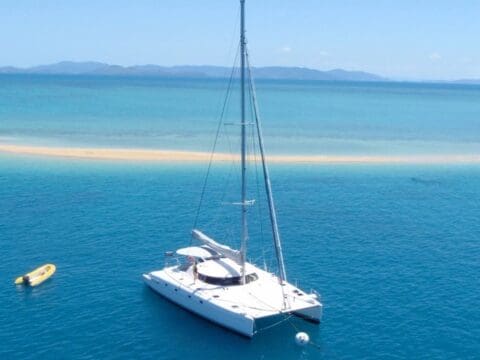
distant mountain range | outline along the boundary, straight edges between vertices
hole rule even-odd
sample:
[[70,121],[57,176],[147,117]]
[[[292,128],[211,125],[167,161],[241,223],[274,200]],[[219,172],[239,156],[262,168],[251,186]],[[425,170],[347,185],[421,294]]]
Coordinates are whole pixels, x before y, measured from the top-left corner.
[[[192,78],[226,78],[230,76],[232,68],[222,66],[194,65],[171,66],[149,65],[122,66],[90,61],[86,62],[63,61],[54,64],[37,66],[26,68],[21,68],[10,66],[0,67],[0,74],[31,74],[54,75],[85,75],[138,76]],[[360,71],[353,71],[338,69],[324,71],[302,67],[268,66],[270,67],[256,67],[252,68],[254,76],[259,79],[298,80],[348,81],[371,82],[394,81],[403,81],[401,80],[394,80],[371,73]],[[461,79],[457,80],[408,80],[408,82],[446,83],[480,85],[480,79]],[[239,76],[237,71],[234,76]]]
[[480,79],[462,79],[453,81],[455,83],[463,84],[480,85]]
[[[197,77],[220,78],[230,77],[231,68],[219,66],[197,66],[193,65],[181,66],[173,66],[169,67],[156,65],[145,65],[127,66],[113,65],[97,62],[80,62],[64,61],[54,64],[37,66],[28,68],[6,67],[0,67],[0,74],[33,74],[94,75],[137,76],[174,77]],[[387,81],[387,79],[377,75],[365,72],[357,71],[350,71],[339,69],[323,71],[301,67],[283,67],[273,66],[271,67],[258,67],[252,68],[255,77],[261,79],[317,80],[334,81]]]

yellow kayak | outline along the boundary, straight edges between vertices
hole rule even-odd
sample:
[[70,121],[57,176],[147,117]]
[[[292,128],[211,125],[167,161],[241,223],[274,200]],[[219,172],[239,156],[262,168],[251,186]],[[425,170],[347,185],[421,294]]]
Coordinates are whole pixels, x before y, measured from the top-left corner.
[[56,270],[56,266],[52,264],[46,264],[42,266],[25,275],[19,277],[15,280],[15,284],[19,285],[23,284],[31,286],[36,286],[44,282],[54,274]]

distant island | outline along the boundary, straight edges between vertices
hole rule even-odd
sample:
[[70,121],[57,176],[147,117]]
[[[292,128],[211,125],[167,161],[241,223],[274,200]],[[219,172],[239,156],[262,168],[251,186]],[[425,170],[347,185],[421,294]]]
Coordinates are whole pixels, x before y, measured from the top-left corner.
[[[204,65],[183,65],[175,66],[145,65],[123,66],[91,61],[82,62],[68,61],[63,61],[57,63],[23,68],[8,66],[0,67],[0,74],[71,75],[128,76],[137,76],[179,78],[228,78],[231,73],[231,67]],[[428,83],[442,83],[480,85],[480,79],[438,80],[404,80],[392,79],[368,72],[337,69],[324,71],[303,67],[266,66],[268,67],[253,67],[252,71],[256,79],[284,80],[309,80],[332,81],[376,82],[397,81]],[[239,76],[237,71],[234,76]]]
[[[64,61],[54,64],[37,66],[26,68],[19,68],[10,66],[0,67],[0,74],[39,74],[62,75],[101,75],[124,76],[138,76],[208,78],[222,78],[229,77],[231,72],[231,68],[220,66],[198,66],[194,65],[176,66],[143,65],[127,66],[114,65],[98,62],[83,62]],[[255,78],[262,79],[309,80],[340,81],[389,81],[386,78],[370,73],[359,71],[351,71],[340,69],[336,69],[327,71],[323,71],[302,67],[287,67],[272,66],[268,67],[256,67],[252,68]]]

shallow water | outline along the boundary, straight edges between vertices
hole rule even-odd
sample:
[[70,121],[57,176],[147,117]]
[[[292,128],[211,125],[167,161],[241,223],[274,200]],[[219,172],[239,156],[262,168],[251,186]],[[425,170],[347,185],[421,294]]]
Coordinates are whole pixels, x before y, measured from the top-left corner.
[[[325,308],[323,322],[319,327],[295,319],[295,326],[309,333],[316,346],[301,349],[294,345],[295,330],[287,323],[247,340],[192,315],[159,297],[143,285],[140,274],[162,267],[164,252],[188,244],[204,174],[204,166],[55,160],[14,156],[0,156],[0,250],[2,254],[0,265],[0,355],[2,359],[33,358],[160,358],[164,359],[207,358],[251,359],[388,358],[478,358],[480,354],[480,305],[479,261],[480,168],[471,166],[273,166],[272,173],[288,276],[306,289],[313,288],[321,293]],[[12,285],[15,277],[45,262],[56,263],[58,272],[48,281],[33,290]],[[214,195],[205,205],[199,220],[200,228],[206,224],[210,213],[223,204]],[[255,257],[263,246],[270,247],[269,236],[262,240],[252,225],[251,256]],[[214,169],[220,182],[228,170]]]
[[[268,153],[291,154],[386,155],[425,154],[480,154],[480,86],[444,84],[326,82],[316,81],[259,81],[257,93]],[[226,80],[198,79],[173,79],[130,77],[11,75],[0,75],[0,141],[45,145],[176,149],[210,151],[226,88]],[[226,123],[238,123],[238,91],[234,91],[226,108],[224,119]],[[221,150],[228,151],[231,139],[238,138],[238,126],[227,125],[221,128]],[[234,149],[239,147],[234,139]]]

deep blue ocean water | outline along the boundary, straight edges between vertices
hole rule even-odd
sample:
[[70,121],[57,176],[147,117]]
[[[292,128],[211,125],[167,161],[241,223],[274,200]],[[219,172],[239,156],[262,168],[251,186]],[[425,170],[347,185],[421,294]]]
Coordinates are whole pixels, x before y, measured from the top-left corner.
[[[277,165],[271,169],[289,279],[321,293],[325,308],[323,322],[319,327],[297,320],[294,325],[309,333],[316,346],[301,348],[294,345],[295,330],[286,323],[247,340],[200,319],[164,300],[143,285],[140,274],[163,266],[163,252],[188,244],[205,168],[199,165],[78,161],[1,155],[0,163],[0,359],[72,358],[77,359],[124,359],[141,358],[164,359],[343,359],[478,358],[480,354],[480,221],[480,166],[380,166],[346,165],[337,166]],[[12,285],[15,277],[45,262],[56,263],[58,272],[48,281],[33,290]],[[259,239],[252,235],[252,252],[258,247]],[[206,204],[206,212],[220,204],[214,202]],[[219,180],[227,170],[218,167]]]

